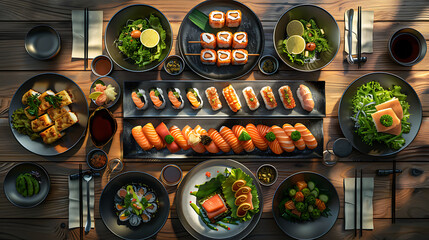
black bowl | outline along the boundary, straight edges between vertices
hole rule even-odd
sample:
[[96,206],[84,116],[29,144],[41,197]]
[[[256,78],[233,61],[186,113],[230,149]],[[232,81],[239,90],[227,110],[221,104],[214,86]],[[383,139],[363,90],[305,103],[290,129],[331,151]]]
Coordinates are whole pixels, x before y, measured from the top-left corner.
[[[74,81],[62,75],[54,73],[42,73],[31,78],[22,84],[15,93],[10,104],[9,115],[9,122],[12,133],[18,142],[25,148],[31,152],[43,156],[53,156],[61,154],[69,150],[75,146],[85,134],[89,115],[88,104],[85,95],[80,88]],[[15,110],[24,106],[21,101],[22,97],[30,88],[41,93],[49,89],[55,92],[59,92],[65,89],[71,93],[73,99],[73,103],[69,105],[70,109],[78,115],[79,122],[64,131],[67,133],[59,140],[51,144],[45,144],[40,138],[33,141],[27,135],[21,134],[12,126],[12,115]]]
[[[340,208],[340,202],[338,194],[335,188],[327,178],[317,173],[311,172],[299,172],[289,176],[280,184],[275,193],[272,204],[272,210],[274,218],[277,224],[281,229],[284,232],[291,237],[298,239],[314,239],[319,238],[328,232],[329,232],[337,220]],[[291,188],[298,181],[313,181],[322,193],[326,194],[329,198],[329,200],[326,206],[330,209],[331,216],[327,217],[328,218],[322,217],[314,221],[298,222],[292,222],[285,219],[281,216],[279,209],[279,204],[287,193],[288,188]]]
[[[418,134],[422,121],[422,106],[417,94],[411,86],[404,80],[398,76],[388,73],[379,72],[367,74],[353,81],[344,92],[340,101],[338,115],[340,126],[345,137],[350,141],[354,148],[363,153],[374,156],[387,156],[395,154],[401,151],[411,143]],[[402,86],[401,92],[407,95],[407,100],[410,106],[409,111],[411,115],[409,121],[411,124],[411,131],[403,136],[406,142],[404,146],[398,150],[392,150],[386,144],[375,143],[371,146],[364,143],[355,131],[354,122],[349,118],[354,115],[353,111],[352,100],[358,88],[364,84],[372,81],[376,81],[380,83],[383,88],[390,88],[394,85]]]
[[[173,36],[172,30],[168,19],[157,9],[151,6],[142,4],[137,4],[125,7],[117,12],[111,19],[106,27],[105,36],[105,47],[111,59],[119,66],[125,70],[133,72],[143,72],[151,70],[159,66],[169,54],[172,48]],[[131,60],[127,61],[127,56],[121,53],[119,49],[116,47],[115,40],[117,40],[123,28],[129,19],[134,20],[144,18],[149,18],[150,14],[152,14],[160,19],[162,27],[166,32],[166,39],[165,41],[167,48],[163,50],[160,59],[142,67],[140,67]]]
[[[44,201],[48,194],[50,189],[50,180],[49,176],[47,172],[43,167],[39,165],[34,163],[27,162],[18,164],[11,168],[7,174],[4,180],[4,192],[8,200],[14,205],[18,207],[25,208],[29,208],[34,207],[38,205]],[[40,175],[40,188],[39,193],[34,195],[30,197],[23,197],[16,189],[16,178],[22,173],[30,173],[33,171],[37,171]]]
[[25,40],[25,48],[28,54],[34,58],[40,60],[45,60],[50,59],[56,56],[59,52],[61,48],[61,41],[60,36],[56,30],[51,27],[47,25],[40,25],[32,28],[27,34]]
[[[318,6],[305,4],[296,6],[289,9],[280,17],[275,27],[273,35],[273,42],[276,52],[284,63],[293,69],[304,72],[310,72],[320,70],[326,66],[335,58],[340,46],[340,31],[337,23],[333,16],[324,9]],[[287,54],[282,51],[282,43],[286,36],[286,26],[290,21],[303,19],[308,20],[313,18],[320,29],[323,29],[326,35],[331,51],[321,53],[320,59],[312,63],[306,63],[302,65],[296,63],[292,63],[288,58]]]
[[[124,239],[146,239],[152,237],[159,232],[164,225],[168,217],[170,206],[169,196],[166,190],[160,181],[149,174],[143,172],[131,171],[129,172],[123,173],[110,180],[101,194],[99,208],[101,217],[103,222],[110,231],[117,236]],[[147,223],[143,223],[136,227],[132,227],[122,224],[118,224],[118,217],[115,212],[114,199],[117,192],[121,187],[127,184],[131,184],[132,183],[141,183],[146,185],[154,191],[159,201],[159,206],[154,218]]]

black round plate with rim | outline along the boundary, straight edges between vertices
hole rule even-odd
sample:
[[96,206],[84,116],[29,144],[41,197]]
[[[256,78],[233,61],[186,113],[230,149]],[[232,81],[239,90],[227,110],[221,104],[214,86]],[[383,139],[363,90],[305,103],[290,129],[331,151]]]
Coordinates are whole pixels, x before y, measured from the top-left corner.
[[[186,230],[196,239],[205,239],[209,240],[216,239],[230,240],[244,239],[255,228],[262,214],[263,206],[263,197],[261,187],[252,172],[242,164],[236,161],[229,159],[215,159],[211,160],[207,160],[197,165],[190,170],[183,179],[177,190],[175,204],[176,202],[177,213],[180,221]],[[190,190],[195,191],[194,184],[201,184],[209,180],[204,173],[210,172],[212,177],[216,177],[218,171],[222,174],[225,168],[239,168],[251,177],[258,193],[259,201],[259,212],[254,215],[250,221],[239,223],[238,225],[226,224],[230,227],[229,231],[222,228],[218,227],[219,231],[215,231],[208,228],[201,220],[189,204],[190,201],[195,202],[195,196],[190,195]]]
[[121,88],[118,82],[113,78],[109,76],[104,76],[98,78],[92,83],[89,94],[93,93],[96,90],[94,89],[97,81],[100,80],[104,83],[106,87],[110,84],[111,86],[115,88],[115,92],[117,93],[115,100],[111,101],[110,100],[107,104],[101,105],[97,105],[95,100],[93,99],[90,100],[98,107],[102,106],[106,108],[110,108],[115,105],[118,101],[121,95]]
[[[100,198],[99,209],[102,220],[106,227],[115,235],[123,239],[146,239],[152,237],[159,232],[164,225],[169,215],[170,205],[169,196],[166,190],[159,180],[147,173],[135,171],[130,171],[121,174],[110,180],[103,190]],[[116,214],[114,198],[120,188],[128,184],[142,184],[147,185],[147,187],[153,190],[159,201],[159,206],[154,218],[152,218],[148,223],[142,223],[136,227],[131,227],[126,224],[119,224],[119,220]]]
[[[337,23],[333,16],[324,9],[316,5],[302,4],[288,9],[279,19],[275,27],[273,34],[273,42],[275,50],[278,55],[283,62],[290,67],[296,70],[304,72],[310,72],[319,70],[325,67],[335,58],[340,46],[340,31]],[[320,59],[312,63],[306,63],[303,65],[296,63],[292,63],[289,59],[286,53],[283,52],[282,47],[283,40],[286,38],[286,28],[288,23],[293,20],[299,20],[301,19],[307,20],[314,19],[319,28],[324,30],[326,38],[331,49],[330,51],[322,52],[320,55]]]
[[[217,1],[206,1],[199,4],[189,11],[183,20],[179,30],[178,39],[178,45],[181,56],[192,71],[205,78],[216,80],[227,80],[239,78],[250,72],[257,64],[263,52],[264,44],[264,33],[261,22],[255,13],[249,8],[240,2],[234,1],[221,0]],[[225,27],[221,29],[215,29],[214,35],[219,31],[224,30],[230,31],[233,33],[243,31],[248,34],[248,44],[246,48],[249,53],[256,54],[261,54],[258,56],[249,56],[247,64],[235,66],[231,65],[219,67],[215,65],[206,65],[201,62],[199,56],[186,56],[185,53],[200,53],[202,49],[200,44],[192,43],[188,43],[188,41],[200,41],[200,35],[203,31],[192,22],[188,17],[196,9],[207,15],[212,11],[218,10],[226,13],[229,10],[240,10],[242,14],[242,18],[241,25],[236,28],[229,28]]]
[[[48,174],[46,170],[41,166],[37,164],[28,162],[24,162],[16,165],[10,169],[6,176],[4,180],[4,192],[8,200],[14,205],[18,207],[25,208],[29,208],[34,207],[38,205],[44,201],[48,194],[50,189],[50,179]],[[34,195],[30,197],[23,197],[16,189],[16,178],[22,173],[30,173],[33,171],[37,171],[40,175],[40,188],[39,193]]]
[[61,46],[61,42],[60,37],[57,31],[51,27],[47,25],[39,25],[31,29],[27,34],[25,40],[25,48],[28,54],[33,57],[39,60],[46,60],[55,57],[59,53]]
[[[340,202],[338,194],[335,188],[329,180],[320,174],[312,172],[298,172],[287,177],[277,188],[273,198],[272,206],[272,210],[275,221],[282,231],[291,237],[298,239],[316,239],[321,237],[328,232],[329,232],[337,220],[340,208]],[[313,181],[320,192],[326,194],[329,198],[327,206],[330,210],[331,216],[323,217],[313,221],[299,222],[292,222],[282,217],[279,208],[279,204],[284,198],[284,193],[298,181],[304,181]]]
[[[107,52],[110,57],[117,65],[125,70],[133,72],[143,72],[151,70],[159,66],[170,53],[173,44],[173,35],[170,23],[164,14],[157,9],[151,6],[143,4],[136,4],[125,7],[117,12],[110,20],[106,28],[104,40]],[[166,33],[165,43],[167,48],[162,51],[160,59],[140,68],[133,60],[128,60],[127,56],[120,52],[115,43],[128,20],[135,20],[145,18],[149,18],[150,14],[152,14],[160,19],[161,24]]]
[[[32,77],[21,85],[15,93],[10,103],[9,116],[9,122],[12,133],[18,142],[29,151],[42,156],[53,156],[61,154],[69,150],[75,146],[85,134],[89,115],[88,104],[85,95],[77,84],[72,80],[62,75],[54,73],[44,73]],[[39,138],[33,141],[29,136],[19,133],[12,125],[12,115],[14,111],[21,107],[25,108],[21,101],[23,94],[32,89],[41,93],[42,93],[50,89],[56,93],[63,90],[67,90],[72,95],[73,103],[69,105],[70,111],[75,112],[79,120],[80,121],[64,131],[66,133],[62,138],[51,144],[46,144]]]
[[[343,94],[339,105],[338,116],[341,129],[344,135],[359,152],[373,156],[387,156],[395,154],[407,147],[414,139],[418,134],[422,121],[422,106],[419,98],[417,94],[410,84],[400,77],[390,73],[377,72],[375,73],[370,73],[360,77],[350,84]],[[390,149],[387,145],[379,143],[375,143],[371,146],[364,143],[355,131],[354,122],[349,118],[354,115],[353,110],[352,100],[357,91],[358,88],[364,84],[371,81],[376,81],[380,83],[383,88],[392,88],[394,85],[401,86],[401,92],[407,95],[407,101],[411,107],[409,108],[411,128],[410,132],[402,135],[406,142],[404,146],[398,150]]]

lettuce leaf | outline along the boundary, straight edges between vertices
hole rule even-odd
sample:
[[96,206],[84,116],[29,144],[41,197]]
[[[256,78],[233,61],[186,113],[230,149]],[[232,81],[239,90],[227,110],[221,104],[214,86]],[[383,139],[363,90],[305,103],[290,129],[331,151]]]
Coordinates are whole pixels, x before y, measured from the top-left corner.
[[199,200],[204,198],[208,196],[214,192],[221,189],[222,183],[225,181],[226,177],[226,176],[221,173],[220,173],[214,178],[213,178],[209,181],[208,181],[201,185],[198,185],[198,191],[195,193],[193,193],[197,198]]

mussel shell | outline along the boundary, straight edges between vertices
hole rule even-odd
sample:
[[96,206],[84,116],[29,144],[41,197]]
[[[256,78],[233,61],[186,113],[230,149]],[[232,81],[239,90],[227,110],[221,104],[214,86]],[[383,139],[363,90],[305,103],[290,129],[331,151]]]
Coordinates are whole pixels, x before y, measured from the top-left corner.
[[141,200],[143,196],[147,193],[147,189],[144,187],[139,187],[137,191],[136,192],[137,197],[138,195],[139,200]]
[[148,212],[144,211],[143,212],[141,216],[143,222],[145,223],[150,221],[151,220],[151,216]]
[[115,208],[119,211],[121,211],[125,209],[125,207],[120,203],[115,203]]
[[155,203],[150,203],[153,205],[145,209],[148,213],[155,213],[157,211],[158,205]]
[[155,193],[151,192],[147,192],[144,196],[148,202],[153,203],[151,202],[155,202],[156,198],[156,197]]
[[125,196],[122,197],[120,194],[121,191],[125,191],[125,195],[127,192],[128,191],[124,188],[122,188],[118,190],[116,195],[121,198],[124,198]]
[[120,221],[124,222],[128,220],[130,219],[128,218],[130,218],[132,214],[130,213],[131,214],[126,217],[127,218],[121,219],[120,216],[124,214],[126,213],[124,212],[130,212],[128,211],[130,210],[126,209],[124,210],[120,213],[118,217]]
[[141,217],[134,214],[131,214],[131,217],[129,219],[129,223],[130,225],[135,227],[136,226],[140,225],[142,221],[142,218]]

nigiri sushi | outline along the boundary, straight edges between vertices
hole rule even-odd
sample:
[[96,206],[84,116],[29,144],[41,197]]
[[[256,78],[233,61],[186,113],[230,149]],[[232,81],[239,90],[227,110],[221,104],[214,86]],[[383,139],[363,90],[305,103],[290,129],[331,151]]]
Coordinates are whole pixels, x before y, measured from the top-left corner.
[[395,97],[383,103],[379,104],[375,106],[376,110],[378,111],[389,108],[392,108],[398,118],[401,119],[403,118],[403,109],[400,103],[398,98]]
[[186,94],[187,98],[191,104],[191,107],[196,110],[197,109],[201,109],[203,105],[203,101],[201,97],[197,88],[187,88],[186,91],[187,92]]
[[173,137],[165,124],[166,123],[161,122],[155,129],[158,134],[166,146],[168,150],[172,153],[176,153],[177,152],[181,149],[178,145],[174,140],[174,137]]
[[184,107],[184,103],[183,99],[181,95],[180,89],[176,88],[170,88],[166,91],[168,91],[168,97],[171,103],[173,108],[176,109],[181,109]]
[[291,89],[288,85],[287,85],[280,87],[278,90],[279,95],[284,107],[287,109],[293,109],[296,105]]
[[241,11],[239,10],[231,10],[227,11],[225,19],[226,19],[226,26],[229,27],[238,27],[241,23],[242,16],[241,15]]
[[219,31],[217,34],[217,44],[218,48],[230,48],[232,45],[232,40],[233,36],[231,32],[227,31]]
[[213,28],[220,28],[224,27],[225,23],[225,15],[223,12],[215,10],[215,11],[210,12],[209,17],[209,25]]
[[142,89],[138,89],[134,91],[133,91],[131,95],[131,97],[138,110],[143,110],[147,108],[148,107],[146,95],[144,90]]
[[211,49],[202,49],[200,55],[200,59],[203,64],[210,65],[214,65],[216,62],[217,58],[217,54],[215,50]]
[[301,84],[297,90],[297,95],[304,110],[311,112],[314,108],[315,103],[312,97],[312,94],[309,88],[306,86],[302,84]]
[[268,110],[271,110],[277,107],[277,103],[274,95],[272,90],[270,86],[264,86],[260,91],[262,97],[264,101],[265,105]]
[[198,125],[194,128],[194,131],[200,134],[201,142],[204,146],[208,152],[213,153],[217,153],[220,151],[219,149],[213,141],[205,129],[204,129],[200,127],[202,126]]
[[301,136],[301,132],[300,134],[292,125],[288,124],[284,124],[282,128],[291,139],[296,147],[300,150],[304,150],[306,146],[304,141]]
[[188,125],[186,125],[182,130],[182,134],[187,141],[189,146],[196,152],[199,153],[203,153],[207,150],[205,148],[201,143],[201,141],[200,134],[193,131],[193,129]]
[[317,147],[318,145],[317,141],[315,138],[305,125],[304,125],[300,123],[296,123],[294,127],[295,127],[298,132],[300,132],[301,135],[306,145],[309,149],[313,149]]
[[241,103],[235,90],[231,84],[224,88],[222,92],[225,98],[228,105],[233,112],[236,112],[240,110],[241,108]]
[[268,145],[264,139],[260,134],[258,131],[256,126],[252,124],[247,124],[245,128],[246,128],[246,130],[251,137],[254,144],[254,145],[262,151],[263,151],[267,150],[268,146]]
[[260,104],[256,95],[252,87],[249,86],[249,87],[244,88],[242,91],[243,94],[247,104],[250,110],[254,111],[255,110],[258,108],[259,108]]
[[257,125],[256,127],[261,136],[262,136],[270,148],[273,153],[278,155],[283,153],[284,152],[280,145],[279,141],[276,138],[275,134],[272,132],[270,132],[271,128],[265,125]]
[[156,131],[152,123],[147,123],[142,129],[143,132],[147,140],[158,150],[164,148],[164,144],[163,142]]
[[231,147],[230,146],[220,134],[218,131],[212,128],[211,127],[208,131],[208,133],[211,138],[216,145],[219,149],[226,153],[230,151],[231,149]]
[[284,151],[289,152],[293,152],[295,148],[295,146],[293,142],[283,129],[276,125],[273,125],[271,128],[271,133],[272,131],[275,135],[277,140],[278,140],[281,147]]
[[207,97],[208,101],[211,106],[213,111],[216,111],[222,108],[222,104],[221,104],[217,91],[218,90],[214,87],[210,87],[205,90],[205,93]]
[[201,33],[200,38],[201,46],[202,48],[215,49],[216,47],[216,36],[214,34],[208,33]]
[[133,128],[131,132],[133,137],[137,143],[143,150],[147,151],[153,148],[153,146],[148,140],[145,136],[144,134],[141,126],[137,126]]
[[[397,116],[395,112],[392,108],[386,108],[388,109],[383,109],[371,114],[371,116],[375,125],[377,132],[386,132],[396,127],[396,126],[401,124],[401,121]],[[384,125],[382,122],[383,119],[382,119],[384,115],[390,116],[391,122],[393,124],[389,125]]]
[[239,125],[234,125],[232,128],[232,130],[236,137],[237,137],[239,141],[242,145],[246,152],[252,152],[255,148],[254,143],[253,145],[252,139],[250,135],[243,126]]
[[236,32],[235,34],[234,32],[232,43],[232,48],[237,49],[243,49],[247,47],[248,41],[247,33],[245,32]]
[[150,98],[156,109],[161,109],[165,108],[166,104],[163,94],[163,93],[162,89],[158,88],[151,88],[149,91]]
[[244,49],[234,49],[236,50],[232,50],[232,65],[243,65],[247,63],[248,59],[248,51]]
[[183,135],[182,132],[177,126],[173,125],[174,126],[171,126],[169,130],[171,134],[174,138],[174,141],[184,150],[188,150],[190,147],[187,141]]
[[218,67],[223,66],[230,65],[231,63],[231,50],[230,50],[221,49],[217,50],[217,65]]
[[242,152],[244,150],[240,143],[239,142],[238,138],[235,135],[232,130],[225,126],[222,126],[219,132],[222,137],[230,146],[234,152],[234,153],[238,154]]

